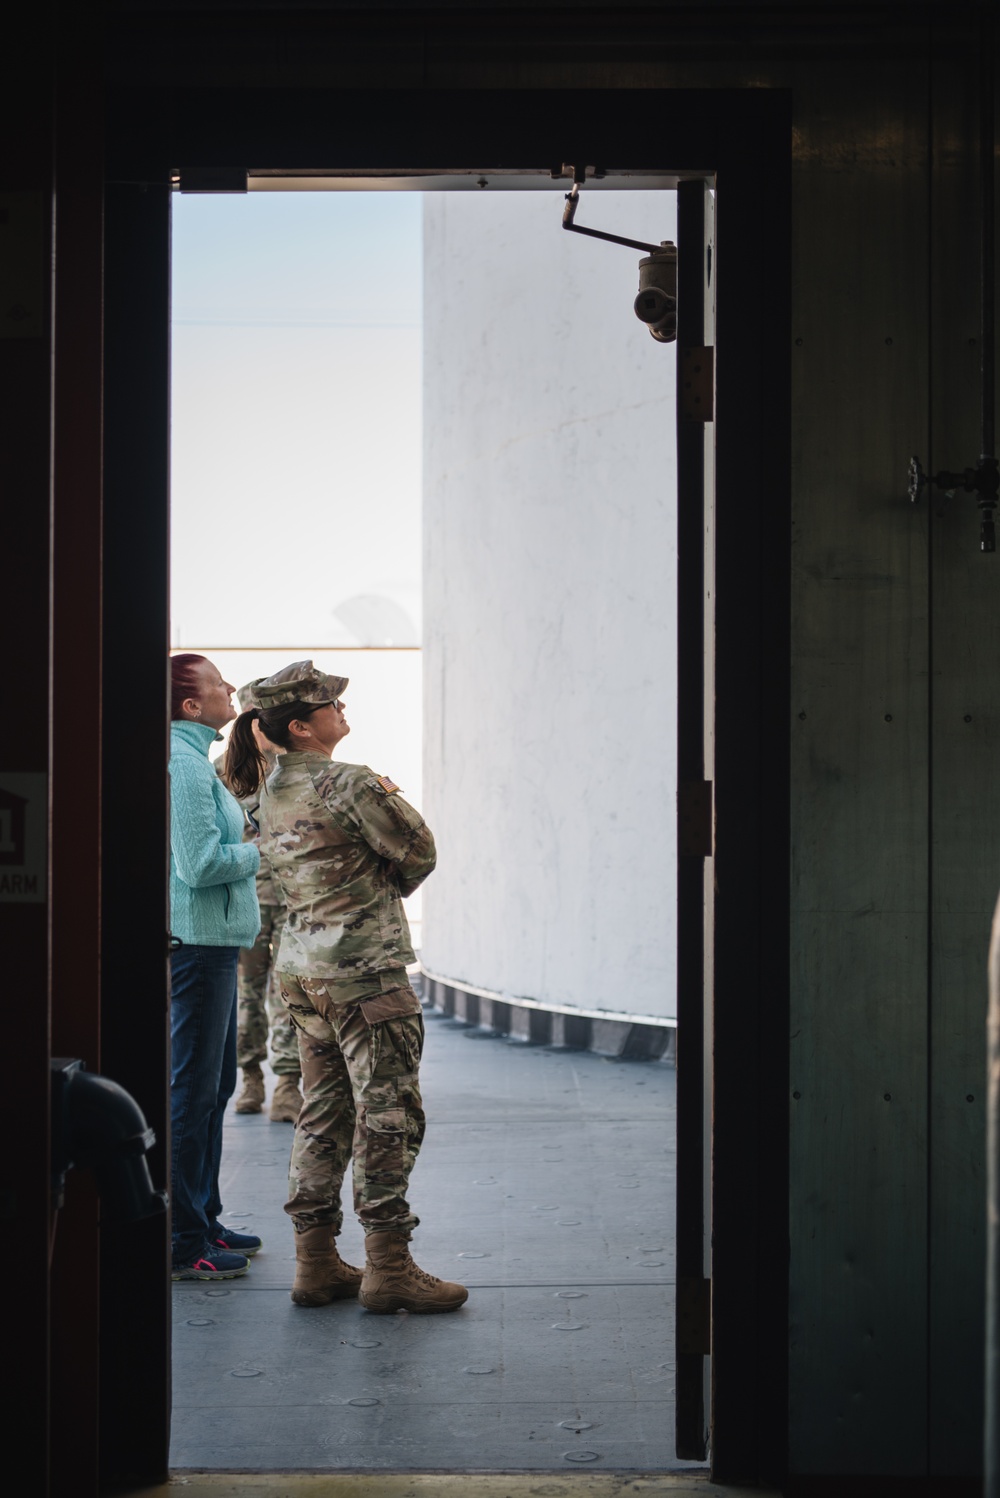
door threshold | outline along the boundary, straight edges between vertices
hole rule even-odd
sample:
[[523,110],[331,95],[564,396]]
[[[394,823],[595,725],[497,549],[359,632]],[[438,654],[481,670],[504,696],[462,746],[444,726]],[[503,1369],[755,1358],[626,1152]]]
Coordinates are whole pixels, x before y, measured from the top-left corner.
[[128,1490],[129,1498],[464,1498],[468,1493],[479,1498],[733,1498],[779,1498],[776,1491],[770,1495],[757,1488],[727,1486],[712,1482],[706,1472],[690,1471],[670,1474],[555,1472],[550,1470],[509,1474],[464,1472],[437,1473],[253,1472],[173,1472],[165,1483]]

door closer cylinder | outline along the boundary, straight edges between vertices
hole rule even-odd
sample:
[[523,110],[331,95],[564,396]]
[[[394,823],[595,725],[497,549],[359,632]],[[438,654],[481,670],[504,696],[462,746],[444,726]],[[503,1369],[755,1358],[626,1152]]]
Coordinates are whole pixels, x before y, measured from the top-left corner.
[[674,342],[677,335],[677,248],[671,241],[664,241],[660,247],[639,262],[639,290],[634,303],[635,314],[642,322],[646,323],[653,338],[661,342]]

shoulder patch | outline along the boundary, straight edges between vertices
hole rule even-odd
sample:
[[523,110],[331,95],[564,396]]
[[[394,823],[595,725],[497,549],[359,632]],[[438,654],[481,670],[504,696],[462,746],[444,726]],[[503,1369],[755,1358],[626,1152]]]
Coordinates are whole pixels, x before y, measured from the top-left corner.
[[400,787],[393,782],[388,776],[375,776],[376,783],[388,794],[392,794],[399,791]]

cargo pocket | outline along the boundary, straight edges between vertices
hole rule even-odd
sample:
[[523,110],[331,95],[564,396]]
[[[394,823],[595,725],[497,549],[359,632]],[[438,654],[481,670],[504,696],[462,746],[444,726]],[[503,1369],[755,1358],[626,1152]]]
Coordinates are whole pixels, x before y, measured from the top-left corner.
[[367,1110],[365,1114],[365,1128],[367,1135],[367,1148],[365,1152],[365,1179],[384,1185],[398,1183],[401,1188],[406,1179],[407,1151],[406,1122],[405,1111],[400,1107],[380,1110]]
[[408,1014],[396,1019],[386,1020],[371,1027],[369,1051],[371,1074],[374,1081],[392,1079],[394,1083],[417,1072],[421,1058],[423,1039],[423,1015]]
[[407,986],[376,994],[358,1001],[359,1011],[368,1025],[373,1026],[388,1020],[414,1015],[422,1016],[422,1009],[419,999],[411,987]]

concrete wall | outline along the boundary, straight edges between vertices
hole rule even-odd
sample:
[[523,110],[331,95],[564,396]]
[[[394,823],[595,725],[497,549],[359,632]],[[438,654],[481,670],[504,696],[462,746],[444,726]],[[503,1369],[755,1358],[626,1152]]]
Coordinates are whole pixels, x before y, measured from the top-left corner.
[[[423,958],[427,969],[446,978],[547,1003],[665,1018],[674,1015],[675,523],[673,440],[674,348],[655,343],[632,315],[639,253],[560,232],[562,198],[555,192],[428,195],[425,207],[425,810],[439,840],[440,863],[425,892]],[[674,196],[665,192],[586,195],[579,221],[652,242],[674,237]]]

